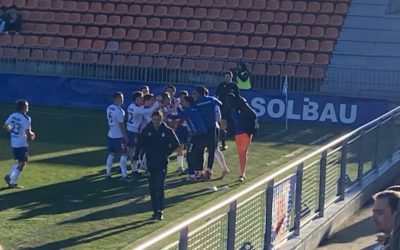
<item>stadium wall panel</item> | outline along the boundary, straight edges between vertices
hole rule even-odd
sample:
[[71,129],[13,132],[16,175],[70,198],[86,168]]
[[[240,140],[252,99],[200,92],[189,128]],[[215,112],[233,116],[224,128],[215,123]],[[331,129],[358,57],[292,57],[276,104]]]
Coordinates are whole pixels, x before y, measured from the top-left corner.
[[[323,124],[357,127],[389,111],[389,102],[382,100],[376,100],[357,98],[288,93],[287,97],[280,91],[250,91],[240,92],[254,109],[261,120],[275,122],[285,122],[286,116],[290,123]],[[70,107],[104,109],[111,101],[111,93],[115,91],[123,91],[126,105],[131,102],[130,94],[144,84],[149,85],[152,92],[156,94],[162,93],[165,85],[136,82],[119,81],[47,76],[33,76],[9,74],[0,74],[0,102],[13,102],[19,98],[27,99],[33,104]],[[184,89],[190,92],[194,90],[194,85],[177,85],[177,92]],[[214,93],[215,89],[211,88],[209,92]]]

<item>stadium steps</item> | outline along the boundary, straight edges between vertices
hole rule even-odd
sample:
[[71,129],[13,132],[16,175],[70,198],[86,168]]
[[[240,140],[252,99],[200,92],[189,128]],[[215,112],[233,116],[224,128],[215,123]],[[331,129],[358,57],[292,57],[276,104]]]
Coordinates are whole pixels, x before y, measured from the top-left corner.
[[[73,56],[77,60],[83,57],[83,63],[97,62],[106,64],[115,61],[123,65],[138,61],[127,56],[121,56],[116,60],[102,55],[102,60],[94,54],[101,51],[183,57],[204,57],[204,62],[173,64],[178,67],[183,66],[187,69],[221,69],[219,63],[210,63],[209,60],[242,60],[261,63],[285,63],[302,64],[298,67],[274,69],[260,66],[255,67],[254,74],[283,74],[320,78],[324,76],[322,68],[316,70],[307,67],[313,65],[328,66],[335,43],[348,10],[349,0],[300,1],[288,0],[283,1],[271,0],[117,0],[108,1],[17,0],[0,0],[0,5],[5,6],[17,5],[24,19],[20,37],[0,35],[0,45],[19,45],[56,49],[62,48],[93,52],[91,56]],[[162,67],[164,61],[146,58],[145,65]],[[65,56],[54,58],[64,61],[68,56],[72,59],[74,52],[62,52]],[[36,52],[35,59],[45,61],[46,55]],[[21,53],[17,51],[18,58],[26,58],[26,49]],[[6,50],[1,56],[15,54]]]
[[[354,89],[359,89],[357,96],[371,98],[379,98],[383,96],[390,96],[391,100],[396,101],[400,101],[399,96],[400,90],[392,83],[399,80],[400,76],[396,71],[400,70],[400,46],[398,43],[400,37],[399,33],[400,29],[400,16],[387,14],[388,5],[387,1],[357,0],[353,0],[350,7],[332,56],[325,80],[327,84],[323,86],[322,91],[330,94],[349,95],[354,95]],[[350,71],[346,74],[338,75],[336,69],[345,67],[359,68],[359,70]]]

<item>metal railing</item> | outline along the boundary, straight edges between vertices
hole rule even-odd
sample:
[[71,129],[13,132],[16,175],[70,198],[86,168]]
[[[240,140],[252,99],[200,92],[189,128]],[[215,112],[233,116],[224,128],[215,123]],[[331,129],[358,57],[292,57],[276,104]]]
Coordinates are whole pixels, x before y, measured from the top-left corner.
[[[300,235],[302,228],[314,218],[324,217],[324,212],[330,205],[345,198],[347,189],[355,185],[360,185],[369,173],[379,171],[379,166],[387,160],[391,161],[394,153],[400,150],[400,106],[351,132],[344,135],[317,149],[313,152],[283,167],[278,171],[267,177],[255,183],[244,190],[152,238],[146,242],[133,248],[137,250],[161,248],[166,249],[269,249],[280,244],[289,237]],[[204,219],[211,216],[215,218],[204,223]]]

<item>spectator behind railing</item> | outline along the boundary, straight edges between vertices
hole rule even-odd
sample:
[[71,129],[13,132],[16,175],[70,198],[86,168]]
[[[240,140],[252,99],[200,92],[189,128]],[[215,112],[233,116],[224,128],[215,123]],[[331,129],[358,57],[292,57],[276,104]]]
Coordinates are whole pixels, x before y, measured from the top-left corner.
[[373,196],[374,201],[373,210],[373,219],[379,232],[383,233],[383,235],[378,235],[378,240],[379,244],[380,245],[373,249],[386,249],[384,250],[392,249],[391,244],[392,240],[390,239],[392,234],[395,229],[395,222],[397,215],[398,208],[398,204],[400,199],[400,193],[392,190],[386,190],[381,192],[377,193]]
[[0,34],[4,32],[6,27],[6,22],[5,18],[6,14],[6,8],[5,6],[1,6],[0,9]]
[[[400,213],[397,213],[396,216],[395,221],[394,228],[391,235],[390,236],[390,241],[389,239],[390,245],[390,249],[399,249],[400,247]],[[387,189],[387,190],[391,190],[396,192],[400,192],[400,185],[395,185],[388,188]],[[398,206],[397,211],[400,211],[400,202],[398,202]]]
[[22,21],[22,17],[18,10],[17,10],[16,6],[12,6],[5,11],[5,14],[4,19],[6,23],[5,28],[5,32],[9,32],[19,34],[19,33],[21,29]]

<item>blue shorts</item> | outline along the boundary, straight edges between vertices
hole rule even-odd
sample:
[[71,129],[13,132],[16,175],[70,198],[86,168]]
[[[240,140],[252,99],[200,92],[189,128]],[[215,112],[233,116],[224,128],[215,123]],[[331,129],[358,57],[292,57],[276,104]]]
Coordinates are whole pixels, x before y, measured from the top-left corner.
[[187,144],[189,140],[189,132],[187,127],[185,126],[180,126],[176,128],[175,132],[178,139],[181,145],[182,144]]
[[127,131],[127,135],[128,139],[127,146],[130,148],[135,148],[138,141],[139,133]]
[[14,158],[15,159],[21,162],[27,162],[28,160],[28,147],[21,147],[19,148],[13,148],[13,152]]
[[108,149],[109,153],[113,153],[126,154],[127,152],[127,148],[126,143],[124,138],[109,138],[108,136]]

